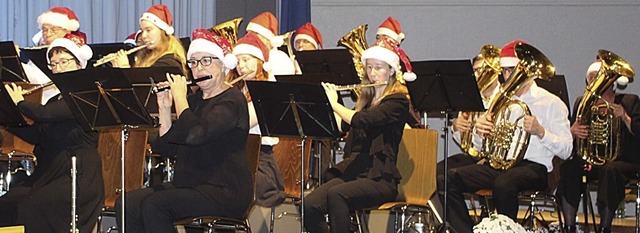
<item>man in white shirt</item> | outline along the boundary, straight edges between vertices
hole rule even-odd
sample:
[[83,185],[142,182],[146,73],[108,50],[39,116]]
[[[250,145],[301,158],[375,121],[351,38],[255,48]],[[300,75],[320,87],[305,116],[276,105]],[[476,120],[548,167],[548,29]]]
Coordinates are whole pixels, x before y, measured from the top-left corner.
[[[539,87],[532,81],[517,90],[513,97],[526,103],[531,111],[532,116],[525,116],[522,125],[525,131],[531,135],[523,160],[509,169],[503,170],[494,169],[488,164],[474,164],[450,170],[448,176],[448,194],[450,199],[448,207],[449,221],[457,232],[472,232],[473,223],[468,213],[464,199],[463,193],[472,193],[481,189],[492,189],[496,211],[515,220],[518,209],[518,193],[525,190],[541,190],[547,187],[547,173],[553,171],[552,158],[556,156],[565,159],[569,157],[572,149],[572,139],[569,124],[567,107],[558,97]],[[525,41],[512,41],[503,47],[500,56],[500,62],[503,76],[507,78],[507,82],[519,61],[515,53],[515,46]],[[480,149],[484,136],[495,130],[491,119],[492,115],[488,114],[479,118],[475,126],[474,144]]]

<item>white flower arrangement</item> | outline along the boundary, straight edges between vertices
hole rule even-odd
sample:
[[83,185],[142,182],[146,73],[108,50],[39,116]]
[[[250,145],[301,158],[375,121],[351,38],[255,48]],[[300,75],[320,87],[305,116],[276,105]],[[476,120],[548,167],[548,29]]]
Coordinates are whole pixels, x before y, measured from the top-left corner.
[[492,214],[491,216],[483,218],[480,223],[473,227],[473,232],[476,233],[523,233],[527,231],[519,224],[515,222],[510,218],[504,215],[498,214]]

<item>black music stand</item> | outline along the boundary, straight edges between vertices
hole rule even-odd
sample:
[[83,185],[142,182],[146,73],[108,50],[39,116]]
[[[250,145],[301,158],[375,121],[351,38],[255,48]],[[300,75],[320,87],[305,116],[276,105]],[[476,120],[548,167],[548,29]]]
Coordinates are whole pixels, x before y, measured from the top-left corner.
[[[318,139],[336,139],[338,136],[338,129],[333,111],[322,86],[311,84],[284,83],[257,81],[248,81],[247,84],[252,97],[261,132],[263,136],[293,137],[302,139],[301,148],[305,147],[305,142],[307,138]],[[305,176],[303,161],[300,169],[301,173],[300,191],[301,195],[300,215],[301,221],[301,232],[304,232],[304,181]],[[304,161],[304,149],[301,151],[301,160]]]
[[471,62],[468,60],[441,60],[439,61],[426,61],[412,62],[413,72],[417,75],[417,79],[412,82],[407,82],[407,85],[413,106],[418,110],[424,112],[429,112],[436,111],[445,113],[445,125],[443,129],[444,135],[444,188],[443,219],[442,230],[445,231],[450,228],[447,221],[447,195],[448,189],[447,185],[448,167],[447,156],[448,158],[449,122],[450,113],[457,111],[485,111],[484,107],[473,71]]
[[301,70],[303,74],[322,73],[331,73],[336,76],[333,83],[339,85],[347,85],[360,83],[360,79],[356,71],[351,54],[345,49],[325,49],[323,50],[318,50],[302,51],[296,52],[296,59],[298,62]]
[[[158,116],[158,108],[156,95],[152,92],[156,84],[160,82],[166,81],[166,73],[174,74],[178,74],[182,75],[182,71],[176,67],[147,67],[145,68],[128,68],[126,72],[128,73],[127,78],[132,85],[139,99],[151,116]],[[175,108],[172,106],[172,112],[175,113]]]
[[24,71],[18,54],[12,41],[5,41],[0,43],[0,77],[3,82],[21,82],[30,83]]
[[[125,143],[130,129],[149,127],[153,127],[155,123],[138,97],[128,79],[133,74],[127,69],[87,69],[53,75],[51,79],[60,90],[65,101],[84,130],[95,130],[117,128],[121,130],[121,166],[122,206],[121,213],[124,219],[125,197]],[[125,220],[120,227],[124,233]]]
[[26,55],[29,59],[31,61],[44,73],[48,76],[50,77],[53,73],[52,73],[51,69],[49,69],[47,60],[47,56],[46,51],[47,53],[48,46],[39,46],[37,47],[25,48],[21,48],[21,52]]

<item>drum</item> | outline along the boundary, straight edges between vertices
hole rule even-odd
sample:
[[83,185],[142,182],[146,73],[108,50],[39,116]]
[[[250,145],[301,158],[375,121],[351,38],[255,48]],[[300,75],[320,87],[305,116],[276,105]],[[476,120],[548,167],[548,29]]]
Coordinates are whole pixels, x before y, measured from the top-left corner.
[[34,172],[37,164],[37,160],[35,155],[26,152],[14,150],[10,150],[9,152],[5,153],[0,153],[0,163],[2,163],[0,171],[0,196],[4,195],[4,194],[10,190],[11,184],[17,182],[14,178],[20,171],[24,171],[24,175],[29,176]]

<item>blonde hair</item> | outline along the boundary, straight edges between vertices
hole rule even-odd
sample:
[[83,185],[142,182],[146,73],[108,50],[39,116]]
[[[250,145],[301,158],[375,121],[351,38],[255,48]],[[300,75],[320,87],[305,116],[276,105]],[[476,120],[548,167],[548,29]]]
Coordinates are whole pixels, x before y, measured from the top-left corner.
[[161,39],[158,43],[156,49],[143,49],[137,52],[135,56],[135,63],[133,67],[150,67],[161,57],[168,54],[172,54],[175,59],[181,63],[181,69],[183,74],[187,74],[186,65],[186,52],[179,39],[174,36],[163,33],[161,35]]
[[[355,110],[359,111],[379,104],[381,100],[390,95],[398,93],[405,95],[406,98],[409,99],[408,89],[404,84],[398,81],[402,79],[402,74],[398,71],[389,66],[393,73],[389,78],[387,85],[384,90],[380,98],[373,102],[373,99],[375,95],[375,88],[363,88],[360,92],[357,100],[355,106]],[[361,84],[369,84],[371,83],[365,71],[365,76],[362,80]]]

